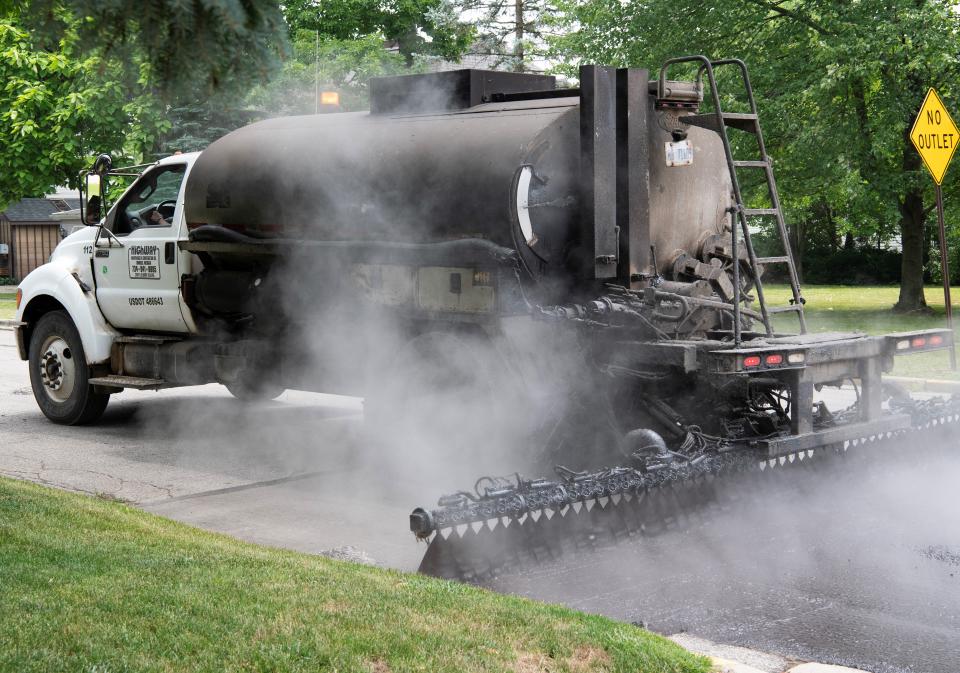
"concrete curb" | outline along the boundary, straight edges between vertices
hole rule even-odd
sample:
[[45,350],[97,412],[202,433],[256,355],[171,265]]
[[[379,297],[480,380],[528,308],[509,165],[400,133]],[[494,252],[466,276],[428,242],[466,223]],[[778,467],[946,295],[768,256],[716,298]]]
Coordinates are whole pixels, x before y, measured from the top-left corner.
[[785,673],[868,673],[860,669],[855,669],[842,666],[814,663],[805,663],[790,669]]
[[719,657],[710,657],[713,665],[712,672],[715,673],[770,673],[765,669],[759,669],[744,663]]
[[686,633],[680,633],[669,636],[669,639],[686,649],[695,653],[711,658],[718,673],[782,673],[797,662],[781,656],[738,646],[721,644]]
[[670,640],[690,651],[708,657],[713,663],[712,673],[870,673],[859,669],[811,662],[800,663],[795,659],[738,646],[724,645],[684,633],[669,636]]
[[[787,669],[781,673],[870,673],[867,671],[834,665],[808,662]],[[717,657],[710,657],[713,664],[713,673],[769,673],[768,669],[762,670],[740,662]]]

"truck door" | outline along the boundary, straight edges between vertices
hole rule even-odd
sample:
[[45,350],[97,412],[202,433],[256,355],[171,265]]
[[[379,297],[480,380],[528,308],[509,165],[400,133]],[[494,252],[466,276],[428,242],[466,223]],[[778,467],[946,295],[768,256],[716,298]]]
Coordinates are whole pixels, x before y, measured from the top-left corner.
[[186,332],[187,328],[180,309],[179,294],[180,279],[178,241],[180,235],[182,202],[180,195],[187,168],[185,163],[158,165],[141,175],[111,211],[104,226],[112,232],[113,237],[101,232],[94,253],[94,274],[98,304],[107,320],[117,328],[167,332]]

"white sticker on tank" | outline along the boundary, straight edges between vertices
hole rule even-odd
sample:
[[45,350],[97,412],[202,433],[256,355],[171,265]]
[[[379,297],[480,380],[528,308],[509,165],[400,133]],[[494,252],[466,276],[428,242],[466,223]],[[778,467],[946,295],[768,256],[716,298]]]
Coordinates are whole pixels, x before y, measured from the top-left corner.
[[675,142],[666,142],[665,146],[666,166],[671,167],[691,165],[693,162],[693,148],[688,139]]

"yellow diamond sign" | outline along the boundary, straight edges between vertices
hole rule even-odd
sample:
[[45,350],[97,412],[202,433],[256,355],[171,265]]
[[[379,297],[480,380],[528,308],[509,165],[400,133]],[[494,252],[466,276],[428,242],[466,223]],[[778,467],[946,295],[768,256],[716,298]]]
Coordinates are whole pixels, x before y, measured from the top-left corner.
[[916,119],[910,133],[910,138],[936,183],[941,184],[950,162],[960,140],[960,132],[935,89],[930,88],[925,98],[919,114]]

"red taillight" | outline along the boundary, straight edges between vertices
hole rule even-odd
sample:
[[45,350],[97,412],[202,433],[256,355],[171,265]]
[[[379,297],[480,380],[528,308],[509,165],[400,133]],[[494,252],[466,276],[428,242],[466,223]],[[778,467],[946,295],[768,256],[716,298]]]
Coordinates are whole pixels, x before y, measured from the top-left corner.
[[768,355],[765,360],[766,364],[771,366],[780,365],[783,363],[784,359],[782,355],[778,354],[774,354],[772,355]]
[[761,363],[761,357],[756,355],[752,356],[748,356],[744,358],[743,363],[743,367],[758,367]]
[[912,339],[911,343],[912,347],[917,348],[926,346],[927,342],[927,339],[923,337],[917,337]]
[[944,341],[943,337],[939,335],[934,335],[929,338],[929,344],[934,346],[943,345]]

